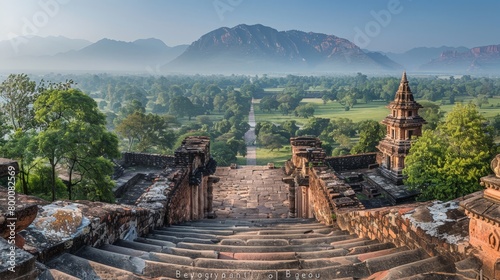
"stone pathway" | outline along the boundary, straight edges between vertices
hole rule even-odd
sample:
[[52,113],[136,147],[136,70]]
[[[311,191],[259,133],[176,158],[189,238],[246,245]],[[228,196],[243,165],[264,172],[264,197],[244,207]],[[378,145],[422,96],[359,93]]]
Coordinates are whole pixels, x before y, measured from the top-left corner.
[[252,103],[249,115],[249,119],[248,122],[250,126],[250,129],[246,132],[244,137],[246,145],[247,145],[247,154],[246,158],[247,162],[247,165],[256,165],[256,151],[255,140],[256,142],[255,128],[256,124],[255,119],[253,101],[254,101],[252,98]]
[[269,169],[264,166],[242,166],[237,169],[223,168],[218,168],[214,176],[220,177],[220,181],[214,185],[213,195],[214,193],[213,207],[218,219],[239,218],[257,219],[276,218],[287,218],[289,209],[288,192],[288,186],[282,182],[283,174],[282,169]]

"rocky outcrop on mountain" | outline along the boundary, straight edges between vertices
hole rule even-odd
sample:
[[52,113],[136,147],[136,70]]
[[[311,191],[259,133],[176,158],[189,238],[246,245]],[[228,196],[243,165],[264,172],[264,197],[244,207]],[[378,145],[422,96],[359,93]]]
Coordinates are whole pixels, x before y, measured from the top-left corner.
[[500,72],[500,45],[490,45],[488,46],[474,47],[467,51],[461,52],[455,50],[445,51],[437,58],[426,64],[421,67],[422,70],[441,71],[445,70],[450,71],[450,70],[463,72],[467,71],[472,72],[493,72],[497,73]]
[[262,25],[246,25],[242,24],[232,28],[222,27],[206,34],[189,46],[185,52],[165,67],[166,71],[209,72],[235,72],[284,71],[290,72],[297,71],[348,71],[395,70],[401,67],[386,57],[375,57],[367,54],[354,44],[348,40],[332,35],[294,30],[288,31],[281,31]]

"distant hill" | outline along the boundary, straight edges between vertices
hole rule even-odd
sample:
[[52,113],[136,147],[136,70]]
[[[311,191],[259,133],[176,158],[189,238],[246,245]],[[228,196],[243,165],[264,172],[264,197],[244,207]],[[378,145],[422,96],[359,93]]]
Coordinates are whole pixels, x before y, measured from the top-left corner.
[[278,31],[270,27],[259,25],[247,25],[243,24],[231,28],[223,27],[207,33],[189,46],[184,53],[163,68],[163,70],[170,72],[211,73],[244,73],[267,72],[340,72],[344,73],[361,71],[365,72],[398,71],[403,68],[387,57],[379,54],[368,54],[364,52],[357,46],[348,40],[331,35],[293,30],[289,31]]
[[[52,55],[44,55],[18,56],[5,59],[6,64],[9,69],[20,70],[28,69],[38,71],[94,71],[139,72],[144,73],[150,71],[154,71],[162,65],[170,61],[179,55],[186,49],[187,45],[172,47],[167,46],[164,42],[158,39],[151,38],[137,40],[133,42],[127,42],[108,39],[102,39],[97,42],[78,49],[73,49],[65,52]],[[1,68],[5,68],[5,65],[0,65]]]
[[10,40],[0,41],[0,58],[8,58],[28,56],[35,56],[54,55],[74,50],[79,50],[93,43],[89,41],[78,39],[71,39],[61,36],[56,37],[52,36],[47,37],[31,36],[20,36],[22,37],[17,37]]
[[500,73],[500,45],[489,45],[487,46],[475,47],[462,52],[458,51],[445,51],[440,54],[440,56],[421,66],[420,70],[429,71],[451,71],[481,73]]
[[400,64],[407,70],[417,70],[424,64],[428,63],[432,60],[440,56],[442,52],[448,51],[452,51],[463,52],[469,49],[465,47],[454,47],[442,46],[440,47],[417,47],[409,50],[403,53],[393,53],[389,52],[385,53],[386,56]]

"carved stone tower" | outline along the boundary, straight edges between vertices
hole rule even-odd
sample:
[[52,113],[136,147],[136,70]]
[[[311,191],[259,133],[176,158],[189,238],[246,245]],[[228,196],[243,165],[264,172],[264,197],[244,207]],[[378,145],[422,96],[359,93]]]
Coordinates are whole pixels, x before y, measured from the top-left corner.
[[427,122],[418,114],[418,110],[423,107],[415,101],[407,80],[406,72],[404,72],[397,92],[394,100],[387,106],[392,112],[381,122],[387,126],[387,133],[385,138],[381,140],[377,148],[382,154],[382,165],[380,169],[383,175],[398,184],[403,184],[403,176],[402,171],[404,168],[404,160],[410,149],[412,138],[421,136],[422,132],[422,125]]

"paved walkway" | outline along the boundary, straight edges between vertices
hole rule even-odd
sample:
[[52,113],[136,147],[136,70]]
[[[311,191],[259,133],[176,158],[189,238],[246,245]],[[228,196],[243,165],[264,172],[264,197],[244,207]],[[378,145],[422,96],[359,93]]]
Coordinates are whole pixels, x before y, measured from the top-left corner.
[[247,218],[251,219],[274,218],[287,218],[289,209],[288,194],[288,186],[281,181],[284,175],[281,169],[269,169],[264,166],[242,166],[237,169],[222,168],[218,168],[215,174],[221,178],[219,182],[214,185],[214,194],[213,207],[218,219],[228,219]]
[[246,158],[247,162],[247,165],[256,165],[256,151],[255,140],[256,142],[255,128],[256,124],[255,119],[253,101],[254,101],[252,98],[252,102],[249,114],[249,118],[248,122],[250,126],[250,129],[246,132],[244,137],[247,147],[247,154]]

